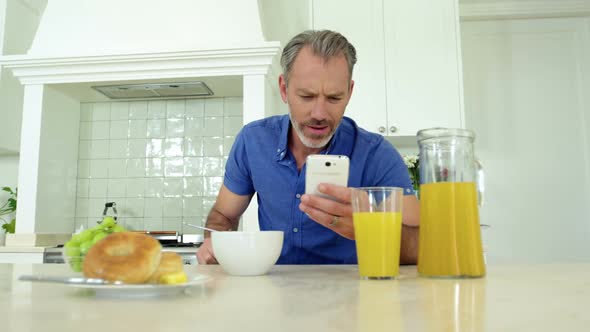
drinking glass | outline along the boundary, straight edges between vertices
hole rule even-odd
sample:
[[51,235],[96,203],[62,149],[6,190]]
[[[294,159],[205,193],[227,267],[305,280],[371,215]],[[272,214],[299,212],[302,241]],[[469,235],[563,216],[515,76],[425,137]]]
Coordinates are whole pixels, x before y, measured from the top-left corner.
[[403,189],[395,187],[365,187],[353,189],[352,194],[353,219],[359,271],[360,276],[365,279],[393,279],[399,275],[399,264],[401,240],[402,208]]

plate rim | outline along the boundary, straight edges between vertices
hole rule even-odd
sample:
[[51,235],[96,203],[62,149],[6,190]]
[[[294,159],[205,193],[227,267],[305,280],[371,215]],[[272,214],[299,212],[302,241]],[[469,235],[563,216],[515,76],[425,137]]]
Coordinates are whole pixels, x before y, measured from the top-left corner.
[[134,291],[151,290],[155,291],[160,290],[170,290],[178,288],[185,288],[202,284],[211,280],[213,277],[203,274],[198,274],[196,275],[189,276],[189,281],[181,284],[109,284],[66,284],[69,286],[76,288],[98,290],[119,290],[124,292],[127,291]]

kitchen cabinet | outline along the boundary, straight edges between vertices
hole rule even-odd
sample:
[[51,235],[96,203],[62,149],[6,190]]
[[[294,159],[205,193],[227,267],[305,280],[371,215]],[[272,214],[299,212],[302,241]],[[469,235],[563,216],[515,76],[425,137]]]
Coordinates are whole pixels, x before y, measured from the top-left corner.
[[[362,127],[368,130],[376,132],[387,124],[386,81],[384,66],[385,61],[383,27],[383,4],[381,0],[359,1],[313,0],[313,29],[328,29],[335,30],[343,34],[355,47],[357,51],[357,63],[354,69],[353,76],[355,83],[351,100],[345,114],[353,119]],[[336,8],[337,14],[333,14]]]
[[414,136],[419,129],[438,126],[449,127],[463,127],[463,97],[459,31],[458,8],[457,0],[443,0],[435,1],[425,0],[403,1],[370,0],[366,1],[312,0],[312,24],[314,29],[331,29],[343,33],[356,48],[358,60],[353,76],[355,83],[353,95],[346,114],[354,119],[362,127],[370,131],[392,136]]

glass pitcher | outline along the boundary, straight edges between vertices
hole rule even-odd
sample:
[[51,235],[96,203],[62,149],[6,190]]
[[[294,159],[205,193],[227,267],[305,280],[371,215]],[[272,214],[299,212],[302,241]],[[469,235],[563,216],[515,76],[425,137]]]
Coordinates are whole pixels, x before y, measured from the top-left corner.
[[463,129],[433,128],[419,131],[417,135],[420,152],[420,220],[418,271],[420,275],[430,277],[480,277],[485,275],[485,264],[483,255],[479,221],[478,200],[482,198],[482,191],[478,191],[478,187],[483,189],[483,171],[474,156],[474,132]]

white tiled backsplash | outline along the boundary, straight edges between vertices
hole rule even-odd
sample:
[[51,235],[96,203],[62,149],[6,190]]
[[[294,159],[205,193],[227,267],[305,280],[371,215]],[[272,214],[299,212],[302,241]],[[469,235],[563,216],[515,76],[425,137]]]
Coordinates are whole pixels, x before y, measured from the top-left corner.
[[[238,97],[204,99],[182,99],[120,102],[82,103],[81,109],[76,214],[76,227],[92,227],[100,220],[105,202],[116,201],[120,222],[129,229],[140,230],[175,230],[183,232],[183,221],[192,224],[203,224],[222,184],[225,162],[236,135],[242,126],[242,98]],[[202,233],[197,229],[184,225],[184,233]]]

